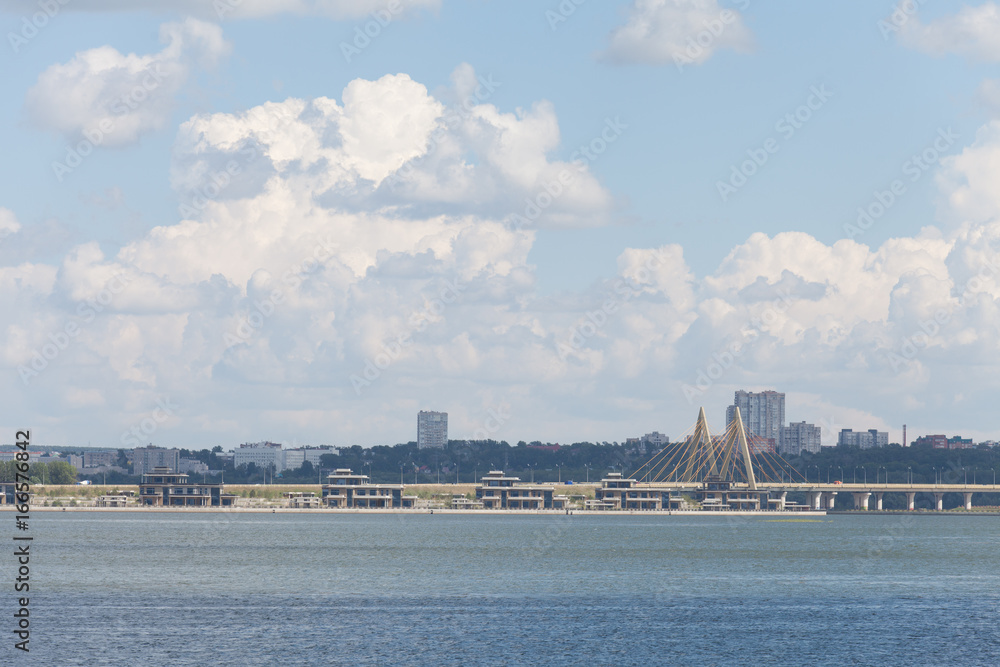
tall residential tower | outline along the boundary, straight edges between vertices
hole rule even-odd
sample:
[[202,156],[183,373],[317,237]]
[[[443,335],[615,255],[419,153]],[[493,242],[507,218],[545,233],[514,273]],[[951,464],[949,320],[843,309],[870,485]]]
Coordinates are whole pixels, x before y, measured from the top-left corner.
[[421,411],[418,413],[417,436],[418,448],[443,448],[448,442],[448,417],[447,412]]

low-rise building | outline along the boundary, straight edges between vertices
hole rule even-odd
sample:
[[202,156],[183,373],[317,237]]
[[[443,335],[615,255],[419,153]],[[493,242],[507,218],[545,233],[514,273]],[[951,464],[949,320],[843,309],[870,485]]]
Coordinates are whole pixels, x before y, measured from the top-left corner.
[[97,451],[85,451],[83,454],[83,467],[88,468],[117,465],[118,459],[118,452],[114,450],[99,450]]
[[518,477],[509,477],[504,475],[503,471],[495,470],[483,476],[476,488],[476,500],[482,502],[483,509],[554,509],[553,505],[554,485],[522,483]]
[[322,485],[322,502],[326,507],[345,509],[368,508],[386,509],[393,508],[410,508],[414,506],[416,498],[412,496],[403,497],[403,484],[373,484],[367,475],[353,473],[351,469],[336,469],[329,474],[327,484]]
[[223,484],[205,484],[189,483],[187,474],[173,472],[163,466],[143,475],[139,490],[139,503],[144,506],[181,507],[229,507],[235,505],[236,495],[223,493]]
[[127,507],[129,498],[124,495],[102,495],[97,498],[95,505],[98,507],[113,508]]
[[283,494],[287,500],[289,507],[297,509],[317,509],[321,507],[321,499],[313,492],[287,492]]

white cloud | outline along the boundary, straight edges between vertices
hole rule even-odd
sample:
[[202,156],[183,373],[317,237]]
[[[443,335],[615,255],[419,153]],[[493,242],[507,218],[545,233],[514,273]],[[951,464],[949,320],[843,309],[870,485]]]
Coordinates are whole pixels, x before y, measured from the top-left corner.
[[32,122],[40,127],[62,133],[71,141],[87,138],[95,145],[120,146],[134,143],[144,134],[161,128],[167,123],[174,106],[174,99],[196,67],[212,67],[230,51],[218,25],[187,18],[183,23],[167,23],[160,27],[160,39],[167,45],[159,53],[147,55],[123,54],[108,45],[77,53],[68,63],[49,66],[26,95],[25,109]]
[[613,31],[609,37],[610,44],[602,56],[611,62],[656,64],[675,63],[681,70],[686,65],[704,63],[719,49],[749,50],[752,44],[751,33],[745,26],[738,11],[720,6],[717,0],[635,0],[629,10],[627,22]]
[[[64,11],[85,11],[96,12],[127,11],[174,12],[210,20],[237,18],[259,18],[282,14],[313,16],[323,16],[338,19],[359,18],[378,11],[391,11],[390,7],[399,6],[404,12],[416,9],[436,9],[440,7],[441,0],[367,0],[130,0],[73,0],[64,7]],[[12,11],[22,11],[21,3],[14,0],[0,0],[0,8]]]
[[911,48],[937,56],[948,54],[958,54],[974,60],[990,62],[1000,61],[1000,8],[993,2],[987,2],[975,7],[965,6],[957,13],[923,24],[916,17],[910,18],[902,25],[899,35],[901,43]]
[[[510,113],[484,102],[459,113],[444,98],[468,96],[478,78],[465,66],[455,72],[455,90],[435,96],[405,73],[351,82],[339,98],[289,99],[239,113],[194,116],[178,130],[171,179],[187,214],[110,254],[92,242],[79,245],[55,267],[39,263],[0,268],[3,304],[0,337],[7,366],[30,365],[35,354],[73,323],[81,331],[12,397],[12,409],[44,419],[54,441],[80,431],[71,408],[87,406],[88,428],[119,434],[166,394],[186,407],[157,434],[157,443],[199,446],[265,437],[345,444],[401,441],[412,437],[413,412],[430,406],[450,411],[454,437],[469,437],[501,402],[511,417],[500,436],[564,440],[566,436],[610,439],[689,423],[702,402],[719,419],[735,388],[768,386],[809,397],[791,418],[869,429],[867,406],[881,405],[892,424],[906,411],[964,416],[984,410],[998,381],[1000,270],[1000,204],[989,188],[1000,176],[1000,135],[989,125],[963,153],[945,162],[941,184],[963,222],[943,232],[931,229],[872,248],[847,239],[829,245],[805,233],[752,234],[706,276],[695,276],[678,245],[622,250],[614,277],[571,294],[541,296],[528,260],[536,232],[510,226],[510,213],[561,170],[578,166],[552,158],[560,143],[556,112],[544,102]],[[547,208],[540,225],[593,225],[608,218],[611,197],[597,182],[588,164]],[[970,384],[983,390],[957,405],[953,394]],[[16,225],[10,213],[0,210],[0,226]],[[698,387],[689,404],[684,385]]]

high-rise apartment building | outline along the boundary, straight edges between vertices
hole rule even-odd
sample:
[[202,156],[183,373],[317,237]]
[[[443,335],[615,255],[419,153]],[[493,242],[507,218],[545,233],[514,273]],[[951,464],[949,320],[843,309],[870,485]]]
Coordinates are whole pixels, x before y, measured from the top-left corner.
[[417,435],[418,448],[443,448],[448,442],[448,416],[446,412],[420,411],[418,414]]
[[728,407],[726,416],[727,428],[735,419],[735,410],[739,408],[745,429],[748,433],[770,441],[773,447],[780,447],[781,432],[785,418],[785,394],[776,391],[748,392],[741,390],[735,392],[734,404]]
[[151,445],[143,448],[135,448],[133,451],[133,475],[143,475],[153,470],[153,468],[162,467],[169,468],[169,472],[177,472],[179,467],[179,457],[180,451],[177,449],[156,448]]
[[854,446],[865,449],[876,447],[883,447],[888,445],[888,432],[877,431],[876,429],[870,429],[867,431],[855,432],[851,429],[841,429],[838,440],[838,446]]
[[818,426],[804,422],[792,423],[782,429],[780,453],[787,456],[796,456],[804,452],[818,453],[821,449],[821,435],[822,429]]
[[281,444],[269,442],[261,442],[257,443],[242,443],[239,448],[234,451],[233,463],[235,467],[252,463],[258,468],[275,472],[279,472],[285,469],[284,451]]

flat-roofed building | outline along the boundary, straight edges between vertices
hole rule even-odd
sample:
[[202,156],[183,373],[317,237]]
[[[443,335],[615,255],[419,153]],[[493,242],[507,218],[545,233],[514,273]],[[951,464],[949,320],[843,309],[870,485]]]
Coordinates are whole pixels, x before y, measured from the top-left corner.
[[172,472],[177,472],[179,468],[179,450],[160,448],[151,445],[143,448],[134,448],[133,453],[133,474],[140,476],[157,468],[167,468]]
[[494,470],[483,476],[476,488],[476,500],[482,502],[483,509],[553,509],[554,486],[550,485],[521,483],[520,478],[507,476],[502,471]]
[[353,473],[351,469],[343,468],[329,474],[327,484],[322,485],[322,501],[324,505],[331,508],[350,509],[367,508],[371,509],[410,508],[414,506],[416,498],[412,496],[403,497],[403,484],[373,484],[367,475]]
[[103,451],[85,451],[83,454],[83,468],[90,468],[116,465],[118,458],[118,452],[114,450],[105,450]]
[[287,500],[289,507],[297,509],[313,509],[320,508],[322,503],[320,498],[313,492],[287,492],[283,494]]
[[284,451],[279,443],[262,442],[258,443],[245,443],[235,450],[233,458],[234,467],[253,464],[259,469],[280,472],[285,469]]
[[141,505],[148,506],[175,507],[229,507],[235,505],[236,495],[223,493],[223,484],[200,484],[188,482],[188,474],[171,472],[168,468],[161,467],[143,475],[139,490],[139,501]]
[[420,411],[418,415],[418,431],[417,436],[418,448],[443,448],[447,445],[448,437],[448,412]]

